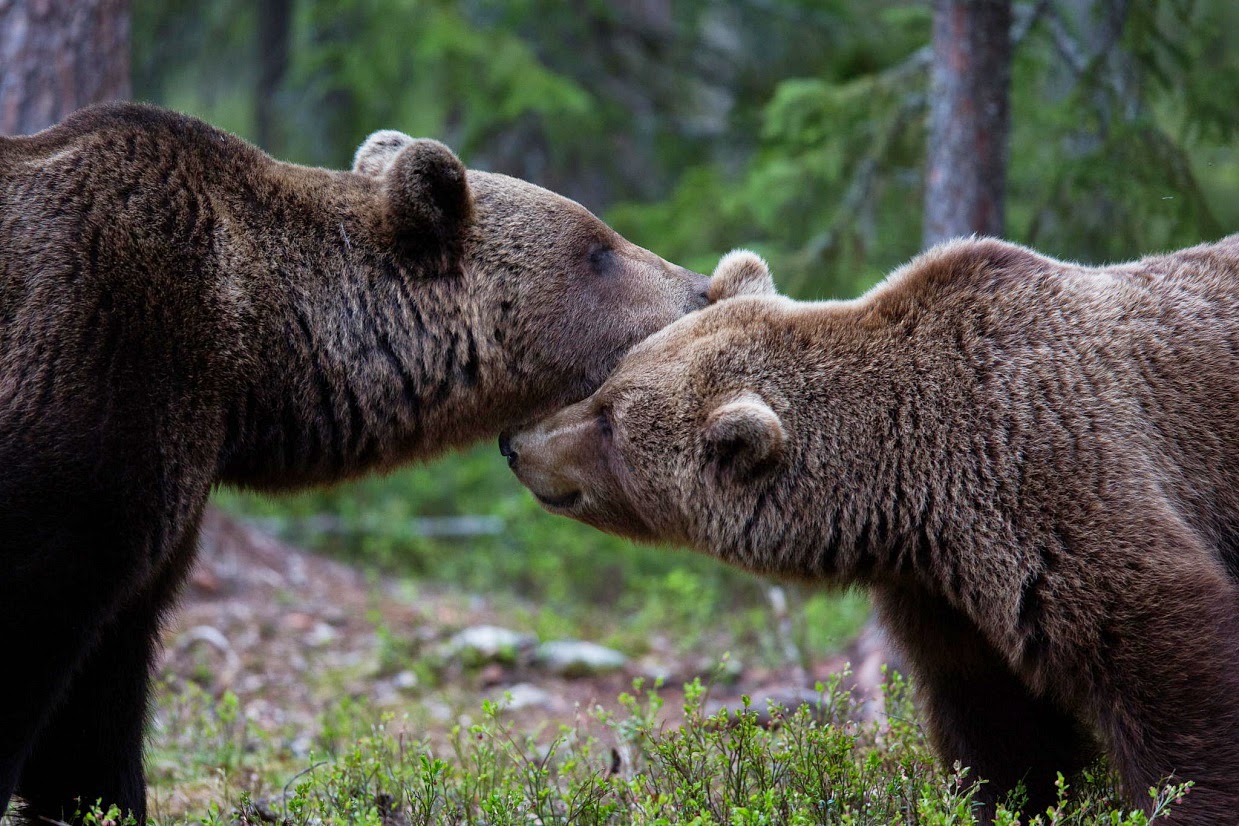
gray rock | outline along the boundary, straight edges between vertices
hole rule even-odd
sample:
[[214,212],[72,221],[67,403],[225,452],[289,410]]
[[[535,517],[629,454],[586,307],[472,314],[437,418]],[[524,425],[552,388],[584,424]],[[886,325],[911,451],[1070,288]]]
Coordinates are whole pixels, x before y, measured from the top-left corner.
[[413,672],[409,670],[403,670],[395,675],[392,680],[393,684],[398,690],[405,691],[411,690],[417,688],[419,684],[418,676]]
[[513,711],[530,708],[549,709],[557,705],[552,695],[544,689],[530,683],[518,683],[503,690],[496,698],[504,711]]
[[635,673],[645,678],[650,684],[659,683],[665,685],[678,684],[683,682],[677,674],[674,668],[662,660],[650,657],[644,657],[635,664]]
[[537,643],[537,636],[496,626],[475,626],[464,630],[452,637],[444,646],[441,654],[448,659],[455,659],[470,667],[478,666],[491,662],[513,663],[523,653],[533,648]]
[[331,644],[339,637],[339,633],[329,624],[320,620],[314,625],[312,629],[305,637],[305,641],[308,646],[315,648],[320,648]]
[[538,646],[534,654],[534,662],[551,673],[566,677],[580,677],[612,672],[623,669],[627,664],[628,658],[620,652],[589,642],[570,640],[547,641]]

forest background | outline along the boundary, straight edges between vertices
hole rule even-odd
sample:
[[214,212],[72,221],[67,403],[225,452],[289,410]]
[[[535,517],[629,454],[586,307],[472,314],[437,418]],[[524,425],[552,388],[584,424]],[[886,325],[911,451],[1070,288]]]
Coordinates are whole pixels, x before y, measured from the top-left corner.
[[[882,0],[249,0],[92,0],[80,3],[0,1],[0,19],[62,15],[44,30],[78,31],[115,70],[83,71],[78,98],[132,97],[194,114],[257,143],[276,158],[343,169],[366,134],[383,127],[442,139],[471,166],[516,175],[578,199],[636,243],[705,273],[724,251],[749,246],[767,256],[782,290],[803,299],[854,297],[932,240],[960,231],[994,233],[1062,258],[1100,264],[1213,239],[1239,228],[1239,157],[1232,145],[1239,122],[1239,6],[1226,0],[982,0],[936,3],[940,26],[958,14],[970,35],[933,48],[935,3]],[[511,476],[491,444],[469,452],[335,489],[275,500],[221,490],[218,505],[293,542],[359,562],[383,574],[409,575],[524,605],[537,634],[582,636],[638,653],[652,634],[669,637],[685,650],[734,651],[773,662],[787,655],[767,583],[681,551],[633,546],[542,511]],[[861,597],[792,592],[797,647],[809,658],[840,648],[862,623],[867,609]],[[6,25],[2,98],[31,104],[0,110],[0,132],[25,132],[20,117],[39,108],[38,80],[22,74],[20,26]],[[940,75],[973,62],[973,87],[955,88]],[[73,104],[62,79],[45,85],[49,106]],[[942,213],[958,203],[982,207],[961,222]],[[950,132],[953,125],[972,120],[972,136]]]
[[[925,174],[934,85],[931,4],[870,0],[589,0],[567,3],[544,0],[220,0],[210,3],[137,1],[132,8],[133,96],[204,117],[291,161],[342,168],[368,132],[385,127],[444,140],[471,166],[519,176],[577,199],[636,243],[704,273],[731,247],[750,246],[768,258],[782,290],[804,300],[853,297],[917,252],[928,237]],[[1056,257],[1099,264],[1209,240],[1239,229],[1239,155],[1233,145],[1239,118],[1239,5],[1222,0],[1056,0],[1008,4],[1011,48],[1006,182],[992,181],[1006,216],[992,231]],[[297,542],[387,569],[532,602],[539,632],[571,633],[632,649],[653,632],[671,636],[689,648],[707,643],[781,657],[765,583],[701,558],[665,549],[641,549],[544,512],[512,478],[491,444],[465,454],[333,490],[276,500],[223,492],[219,502]],[[810,657],[843,645],[865,615],[863,599],[793,593],[798,639]],[[983,79],[1003,92],[1001,71]]]
[[[703,273],[734,246],[753,247],[769,259],[781,290],[801,299],[852,298],[927,245],[956,234],[985,233],[1031,245],[1049,255],[1098,265],[1219,238],[1239,228],[1239,5],[1225,0],[574,0],[0,0],[0,134],[30,133],[95,100],[135,98],[199,116],[291,161],[344,169],[367,134],[386,127],[446,141],[470,166],[519,176],[577,199],[635,242]],[[876,686],[884,651],[862,596],[776,585],[677,549],[639,547],[543,512],[508,471],[493,444],[388,475],[280,499],[221,489],[207,518],[200,564],[168,629],[147,762],[157,823],[337,823],[411,826],[415,823],[971,823],[961,768],[935,764],[900,679],[888,684],[886,715],[838,676],[850,657],[860,688]],[[456,643],[494,622],[530,643],[586,639],[618,649],[625,666],[592,676],[553,670],[525,649],[475,659]],[[1106,773],[1086,772],[1070,816],[1050,813],[1049,822],[1145,824],[1144,814],[1121,815]],[[709,715],[729,702],[751,709],[727,727]],[[791,717],[766,707],[785,688],[781,703],[815,702]],[[667,675],[668,708],[645,680]],[[350,563],[305,556],[299,545]],[[122,822],[100,811],[90,824]]]

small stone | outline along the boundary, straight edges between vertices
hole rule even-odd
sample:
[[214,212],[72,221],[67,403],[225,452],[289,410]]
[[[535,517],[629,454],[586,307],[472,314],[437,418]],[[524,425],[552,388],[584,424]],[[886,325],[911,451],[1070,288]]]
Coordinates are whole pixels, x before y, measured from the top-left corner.
[[652,683],[660,682],[665,685],[680,682],[674,670],[664,662],[655,658],[646,657],[639,661],[636,669],[637,673]]
[[321,612],[323,620],[334,626],[342,626],[346,624],[348,620],[348,614],[338,607],[330,606],[324,608]]
[[534,655],[535,662],[552,673],[566,677],[582,677],[617,671],[627,666],[628,658],[620,652],[590,642],[571,640],[548,641],[538,646]]
[[244,695],[249,695],[256,694],[264,688],[265,680],[261,674],[247,674],[240,678],[234,690],[237,694]]
[[498,663],[491,663],[482,668],[478,675],[479,684],[484,688],[501,684],[505,681],[506,669]]
[[283,616],[283,623],[285,627],[293,631],[300,632],[308,632],[314,627],[315,619],[312,615],[302,612],[291,612]]
[[329,645],[337,639],[339,635],[337,631],[328,623],[319,621],[315,624],[310,632],[306,637],[306,642],[309,646],[317,648]]
[[553,699],[551,694],[538,686],[528,683],[520,683],[511,686],[503,691],[497,700],[505,711],[512,711],[530,708],[548,709],[553,705]]
[[194,570],[190,579],[192,587],[207,595],[217,595],[222,589],[224,581],[205,565],[199,565]]
[[408,691],[414,689],[418,686],[419,682],[417,675],[412,670],[403,670],[395,675],[392,680],[394,686],[401,691]]
[[444,647],[444,656],[458,660],[467,666],[479,666],[491,662],[514,663],[522,653],[527,651],[537,644],[537,636],[496,626],[477,626],[463,630],[450,639]]
[[373,685],[369,692],[368,700],[377,706],[390,706],[399,703],[402,699],[399,691],[389,682],[383,681]]
[[439,723],[446,723],[452,720],[454,713],[451,706],[441,701],[433,699],[429,699],[423,704],[423,709],[430,719]]
[[720,661],[717,667],[715,678],[715,682],[731,683],[735,683],[744,675],[745,669],[741,662],[732,657],[725,655]]

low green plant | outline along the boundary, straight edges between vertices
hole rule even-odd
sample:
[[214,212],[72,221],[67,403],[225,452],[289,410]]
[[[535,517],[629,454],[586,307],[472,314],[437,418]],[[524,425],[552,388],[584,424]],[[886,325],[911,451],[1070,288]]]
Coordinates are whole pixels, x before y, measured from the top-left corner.
[[[476,722],[458,724],[436,742],[410,736],[409,720],[389,713],[378,716],[362,701],[345,701],[325,716],[315,753],[293,762],[272,746],[279,739],[256,735],[233,699],[213,699],[190,685],[172,693],[183,723],[174,738],[161,728],[154,750],[159,757],[182,751],[183,776],[162,773],[155,781],[155,797],[168,800],[179,786],[193,786],[204,772],[223,779],[208,796],[182,812],[155,814],[157,826],[262,822],[288,826],[337,823],[358,826],[441,824],[527,824],[754,826],[772,824],[966,826],[975,822],[975,785],[966,766],[943,766],[934,759],[912,707],[907,683],[895,674],[888,679],[885,720],[866,724],[854,723],[856,705],[841,676],[817,686],[817,701],[794,709],[772,707],[760,716],[746,697],[736,709],[707,713],[710,686],[697,680],[683,687],[683,705],[667,708],[661,686],[637,680],[613,710],[593,709],[568,724],[523,727],[501,701],[485,701]],[[1060,777],[1058,801],[1044,812],[1023,812],[1018,793],[998,808],[995,822],[1001,826],[1141,826],[1163,819],[1190,789],[1190,783],[1152,789],[1152,814],[1127,810],[1116,793],[1111,775],[1099,765],[1069,782]],[[116,811],[96,807],[85,821],[91,826],[127,826]],[[252,750],[243,773],[226,743],[243,742]],[[199,723],[183,717],[191,704],[199,706]]]

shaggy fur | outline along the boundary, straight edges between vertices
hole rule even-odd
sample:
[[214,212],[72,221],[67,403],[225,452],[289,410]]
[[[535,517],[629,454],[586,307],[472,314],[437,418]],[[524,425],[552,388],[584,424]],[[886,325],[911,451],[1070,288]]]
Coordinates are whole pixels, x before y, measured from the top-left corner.
[[37,136],[0,139],[0,636],[6,668],[0,680],[0,814],[16,788],[30,818],[71,819],[79,798],[144,813],[141,743],[148,674],[159,621],[192,559],[199,520],[209,489],[218,482],[276,489],[328,482],[464,445],[585,396],[603,380],[629,346],[705,301],[706,280],[625,241],[579,205],[519,180],[466,170],[444,145],[391,132],[377,133],[358,153],[353,173],[280,164],[235,137],[190,118],[140,105],[89,108]]
[[[957,241],[920,256],[859,300],[802,304],[778,296],[733,298],[682,319],[635,348],[597,393],[512,439],[516,473],[552,510],[627,536],[681,543],[760,573],[867,586],[916,679],[933,740],[944,761],[958,760],[989,781],[978,794],[990,806],[1022,780],[1035,810],[1053,801],[1055,772],[1073,773],[1104,750],[1118,770],[1133,805],[1148,806],[1147,788],[1170,775],[1196,783],[1174,820],[1186,824],[1233,824],[1239,803],[1239,235],[1220,242],[1118,266],[1088,269],[994,240]],[[751,257],[716,273],[712,294],[753,283]]]

